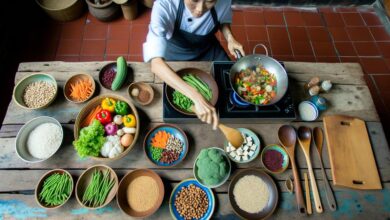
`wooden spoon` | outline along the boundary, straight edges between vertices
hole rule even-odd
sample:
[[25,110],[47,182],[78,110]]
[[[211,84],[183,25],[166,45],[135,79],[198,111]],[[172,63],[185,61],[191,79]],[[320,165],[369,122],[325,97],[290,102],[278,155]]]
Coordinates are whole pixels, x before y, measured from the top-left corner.
[[333,192],[329,184],[329,182],[323,166],[322,155],[323,140],[324,140],[323,136],[323,132],[321,128],[319,127],[315,127],[313,131],[314,140],[316,147],[318,155],[320,161],[321,169],[325,185],[326,192],[326,196],[330,210],[335,211],[336,211],[337,207]]
[[295,161],[295,152],[296,138],[296,134],[295,130],[292,126],[286,125],[282,125],[284,126],[280,127],[278,133],[279,141],[281,144],[285,149],[289,156],[290,160],[290,164],[291,164],[294,177],[294,186],[298,209],[301,214],[306,214],[306,207],[304,202],[302,190],[298,172]]
[[303,126],[302,126],[298,128],[298,141],[303,151],[306,158],[308,168],[309,172],[311,187],[313,194],[315,204],[317,213],[321,213],[324,211],[323,210],[315,178],[310,158],[310,145],[312,136],[310,128]]

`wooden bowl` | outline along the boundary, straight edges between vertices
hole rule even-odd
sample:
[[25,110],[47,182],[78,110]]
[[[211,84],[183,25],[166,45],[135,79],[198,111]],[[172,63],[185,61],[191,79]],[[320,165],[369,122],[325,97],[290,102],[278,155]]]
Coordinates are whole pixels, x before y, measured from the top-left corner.
[[[118,205],[123,212],[131,217],[142,218],[148,217],[157,211],[161,205],[163,200],[165,191],[164,190],[164,185],[159,175],[153,171],[148,169],[137,169],[131,172],[130,172],[123,177],[119,184],[119,187],[117,193],[117,201]],[[146,211],[142,212],[138,212],[133,209],[128,203],[127,198],[127,189],[131,182],[135,179],[141,176],[148,176],[154,179],[158,186],[159,190],[159,194],[158,198],[156,202],[152,208]]]
[[131,110],[131,112],[135,117],[137,122],[136,127],[136,131],[132,144],[128,147],[126,147],[124,151],[118,156],[114,158],[108,158],[91,156],[91,158],[99,161],[108,162],[114,161],[121,158],[130,152],[130,151],[136,143],[139,135],[140,121],[137,110],[132,102],[129,100],[120,96],[111,94],[105,94],[107,95],[102,95],[95,97],[88,102],[81,110],[77,116],[76,119],[74,127],[74,137],[76,141],[78,139],[81,128],[81,124],[84,118],[98,105],[100,105],[102,100],[108,97],[116,100],[120,100],[126,102],[129,106]]
[[[218,100],[219,90],[218,91],[218,86],[215,80],[212,75],[205,72],[199,69],[193,68],[183,68],[185,69],[178,70],[176,73],[181,77],[182,77],[190,73],[196,76],[197,76],[208,85],[212,92],[212,98],[210,101],[210,105],[215,106]],[[164,88],[165,94],[170,105],[177,111],[185,115],[189,115],[192,116],[196,115],[196,114],[192,112],[188,112],[176,106],[173,102],[173,95],[174,89],[169,86],[166,83]]]
[[[148,84],[143,82],[135,82],[137,83],[132,83],[128,88],[128,93],[131,98],[141,105],[146,105],[150,104],[153,100],[154,96],[154,91],[152,87]],[[148,101],[142,102],[139,98],[139,96],[134,97],[133,95],[132,97],[131,91],[136,88],[141,92],[142,91],[144,91],[150,94]]]
[[[36,201],[39,205],[40,206],[46,209],[54,209],[58,208],[62,206],[68,201],[71,196],[73,192],[74,187],[74,183],[73,179],[71,175],[68,171],[61,169],[55,169],[45,173],[40,179],[35,189],[35,199]],[[63,173],[67,174],[70,178],[72,187],[71,192],[69,196],[61,205],[53,206],[47,206],[43,204],[39,201],[39,194],[41,191],[43,187],[44,182],[46,178],[55,173],[63,174]]]
[[[229,185],[228,192],[229,200],[234,212],[243,219],[265,219],[272,215],[272,214],[276,208],[278,201],[278,190],[275,183],[271,177],[266,173],[258,169],[246,169],[241,171],[234,176],[231,181]],[[240,209],[236,202],[234,198],[234,194],[233,193],[234,187],[238,181],[238,180],[247,175],[253,175],[260,178],[265,182],[268,187],[269,191],[269,200],[267,204],[264,209],[257,213],[249,213],[245,211]]]
[[[110,203],[115,196],[118,189],[118,178],[114,170],[111,168],[105,165],[96,165],[89,168],[82,173],[78,179],[75,190],[76,198],[79,204],[84,207],[90,209],[96,209],[101,208],[105,206]],[[93,174],[95,170],[106,172],[108,170],[110,173],[110,178],[115,180],[114,181],[114,185],[110,191],[105,201],[101,206],[93,207],[86,206],[86,205],[82,203],[82,198],[84,194],[84,193],[92,179]]]
[[[82,103],[90,99],[93,95],[95,91],[96,87],[95,82],[92,76],[88,74],[80,73],[82,74],[78,74],[74,75],[67,80],[64,86],[64,95],[67,100],[74,103]],[[89,97],[88,96],[85,100],[79,101],[75,100],[70,96],[71,90],[70,92],[71,86],[71,85],[75,83],[80,80],[89,80],[92,84],[92,92]]]

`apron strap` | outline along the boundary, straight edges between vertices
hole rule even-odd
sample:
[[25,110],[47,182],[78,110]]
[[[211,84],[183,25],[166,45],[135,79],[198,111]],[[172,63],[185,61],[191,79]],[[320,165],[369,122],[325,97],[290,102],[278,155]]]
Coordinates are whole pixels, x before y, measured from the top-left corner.
[[214,7],[210,10],[215,27],[216,25],[219,29],[218,25],[219,27],[219,23],[217,14],[215,10],[215,7]]

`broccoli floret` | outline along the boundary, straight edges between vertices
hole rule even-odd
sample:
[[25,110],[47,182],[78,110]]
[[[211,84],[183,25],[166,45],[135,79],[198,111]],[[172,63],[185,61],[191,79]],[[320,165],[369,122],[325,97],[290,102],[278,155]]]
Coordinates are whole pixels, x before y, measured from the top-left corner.
[[208,149],[202,149],[198,157],[199,159],[208,158]]
[[219,164],[219,175],[222,177],[226,176],[227,172],[227,165],[225,161],[224,161],[220,163]]
[[215,185],[221,182],[223,178],[227,175],[228,170],[227,169],[227,163],[225,159],[221,153],[217,150],[213,149],[205,149],[201,151],[201,152],[196,163],[198,177],[207,185]]
[[221,181],[219,179],[213,178],[208,178],[210,179],[205,179],[204,182],[206,185],[216,185]]
[[218,150],[214,149],[210,149],[208,152],[208,157],[216,163],[220,163],[223,159],[221,154]]

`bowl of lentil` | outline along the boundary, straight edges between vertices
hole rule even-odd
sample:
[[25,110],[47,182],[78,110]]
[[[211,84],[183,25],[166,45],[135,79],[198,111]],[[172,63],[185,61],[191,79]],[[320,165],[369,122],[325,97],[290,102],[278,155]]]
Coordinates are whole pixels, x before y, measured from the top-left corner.
[[20,80],[14,88],[13,93],[13,99],[17,105],[25,109],[35,110],[45,108],[49,106],[55,99],[58,91],[57,83],[54,77],[48,74],[38,73],[39,74],[34,74],[27,76]]
[[131,83],[128,89],[129,96],[134,100],[141,105],[146,105],[150,104],[153,100],[154,96],[154,92],[152,87],[149,84],[142,82]]
[[186,157],[188,150],[188,140],[186,135],[183,130],[176,126],[171,124],[160,124],[148,132],[144,140],[144,151],[148,159],[154,164],[161,167],[169,167],[174,166],[180,163]]
[[110,203],[115,196],[117,192],[118,188],[118,177],[113,169],[103,164],[93,166],[84,171],[80,176],[76,184],[75,191],[77,200],[80,205],[86,208],[91,209],[96,209],[101,208],[105,206]]
[[65,170],[61,169],[55,169],[45,173],[40,179],[35,189],[35,198],[37,203],[42,207],[48,209],[52,209],[59,208],[67,202],[71,196],[73,191],[74,185],[73,179],[70,173]]
[[283,172],[288,168],[289,162],[289,157],[287,153],[284,148],[278,145],[274,144],[270,145],[269,145],[264,148],[261,154],[261,161],[264,167],[267,172],[275,174],[279,174]]
[[211,219],[215,208],[215,200],[214,195],[211,189],[202,185],[194,178],[184,180],[177,185],[173,190],[170,197],[169,202],[169,206],[171,215],[174,219],[178,220],[191,219],[206,220]]
[[128,215],[132,217],[141,218],[145,218],[151,215],[157,211],[161,205],[165,195],[164,185],[159,175],[153,171],[149,169],[137,169],[133,171],[128,173],[124,176],[120,182],[119,187],[117,193],[117,201],[118,205],[123,212]]

